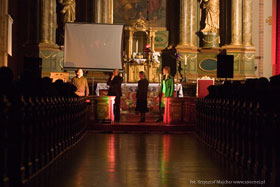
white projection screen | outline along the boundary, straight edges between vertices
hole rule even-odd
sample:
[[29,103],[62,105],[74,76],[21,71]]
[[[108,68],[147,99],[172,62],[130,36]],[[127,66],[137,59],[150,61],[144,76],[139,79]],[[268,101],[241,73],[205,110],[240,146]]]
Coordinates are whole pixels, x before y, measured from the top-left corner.
[[92,69],[104,71],[109,70],[116,69],[122,69],[122,45],[123,25],[116,25],[96,24],[74,23],[67,23],[65,26],[65,38],[64,61],[64,68],[75,68]]

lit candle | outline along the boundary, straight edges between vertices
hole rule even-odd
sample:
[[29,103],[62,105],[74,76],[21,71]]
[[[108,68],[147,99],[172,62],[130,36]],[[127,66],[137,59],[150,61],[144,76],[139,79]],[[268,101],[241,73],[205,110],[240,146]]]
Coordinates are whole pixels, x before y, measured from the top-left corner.
[[187,66],[187,60],[186,55],[184,56],[185,60],[185,66]]
[[138,52],[138,40],[136,40],[136,55]]

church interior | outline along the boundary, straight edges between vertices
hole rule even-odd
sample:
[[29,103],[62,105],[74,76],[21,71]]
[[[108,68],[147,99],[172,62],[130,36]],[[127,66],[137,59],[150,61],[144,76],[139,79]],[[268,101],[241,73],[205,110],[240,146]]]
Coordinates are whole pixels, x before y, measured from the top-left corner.
[[121,187],[126,186],[157,187],[214,186],[280,186],[280,148],[279,144],[280,122],[280,0],[27,0],[23,1],[11,0],[0,0],[0,187]]

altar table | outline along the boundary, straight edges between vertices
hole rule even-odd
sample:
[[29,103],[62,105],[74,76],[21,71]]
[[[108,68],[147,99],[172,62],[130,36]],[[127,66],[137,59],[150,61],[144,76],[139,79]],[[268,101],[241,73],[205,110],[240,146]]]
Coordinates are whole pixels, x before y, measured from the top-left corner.
[[[136,95],[138,83],[123,83],[122,86],[121,108],[121,110],[122,114],[123,113],[134,110],[136,106]],[[148,102],[148,106],[149,112],[158,112],[159,108],[159,97],[158,97],[160,89],[160,84],[158,83],[150,83],[148,89],[148,96],[147,98]],[[109,86],[105,83],[98,83],[96,89],[96,96],[106,96],[108,92]],[[183,97],[183,91],[182,84],[174,84],[174,96]]]

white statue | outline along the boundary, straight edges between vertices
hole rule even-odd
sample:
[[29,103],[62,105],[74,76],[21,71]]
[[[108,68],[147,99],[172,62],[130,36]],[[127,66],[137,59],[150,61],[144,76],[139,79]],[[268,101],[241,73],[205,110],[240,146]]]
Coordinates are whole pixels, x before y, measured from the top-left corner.
[[159,52],[157,52],[153,51],[152,56],[152,61],[156,63],[160,63],[159,58],[159,56],[161,56]]

